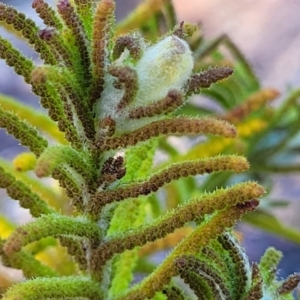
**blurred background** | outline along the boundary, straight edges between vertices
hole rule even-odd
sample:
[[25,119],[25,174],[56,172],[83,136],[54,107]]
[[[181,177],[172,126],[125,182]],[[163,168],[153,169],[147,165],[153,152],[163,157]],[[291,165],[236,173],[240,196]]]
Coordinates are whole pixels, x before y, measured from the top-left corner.
[[[212,39],[226,32],[241,50],[253,67],[256,73],[261,80],[263,87],[273,87],[281,91],[281,99],[287,94],[291,86],[295,87],[300,85],[300,2],[293,0],[243,0],[239,1],[231,0],[224,1],[220,0],[205,1],[201,0],[194,0],[189,4],[183,0],[174,0],[179,21],[184,20],[191,22],[200,22],[205,36]],[[243,243],[251,260],[258,261],[262,254],[268,246],[273,246],[284,253],[284,258],[279,266],[280,270],[279,275],[284,277],[291,273],[300,271],[300,246],[278,238],[241,223],[239,227],[243,234]],[[274,197],[286,199],[290,202],[288,208],[275,210],[274,214],[285,223],[300,229],[300,174],[296,175],[273,175],[273,179],[276,183],[272,193]]]
[[[201,27],[206,38],[212,39],[226,32],[243,52],[253,67],[256,73],[262,81],[263,87],[273,87],[279,89],[283,97],[292,86],[300,86],[300,2],[296,0],[266,0],[262,1],[256,0],[212,0],[208,1],[200,0],[173,0],[178,16],[178,21],[201,23]],[[273,246],[284,253],[284,258],[279,266],[281,270],[279,276],[286,277],[289,273],[300,272],[300,246],[258,230],[241,223],[238,228],[243,233],[243,242],[251,261],[257,261],[268,246]],[[300,229],[300,173],[299,175],[273,176],[276,185],[272,193],[278,198],[288,199],[290,203],[286,209],[275,210],[275,214],[285,223]],[[30,87],[25,84],[22,79],[14,74],[13,70],[6,66],[4,62],[0,60],[0,92],[14,97],[31,105],[39,107],[38,100],[30,91]],[[13,158],[22,148],[2,130],[0,130],[0,156],[9,159]],[[0,34],[7,38],[26,55],[32,58],[38,63],[38,59],[33,51],[25,44],[0,28]],[[117,19],[120,20],[132,11],[133,7],[141,1],[133,0],[117,0]],[[10,214],[12,218],[21,223],[25,221],[28,216],[24,210],[15,209],[18,203],[11,201],[9,207],[0,206],[0,210]],[[16,0],[6,1],[1,0],[7,4],[15,6],[21,11],[31,15],[33,19],[38,20],[31,7],[31,1]],[[0,190],[0,199],[6,195]]]

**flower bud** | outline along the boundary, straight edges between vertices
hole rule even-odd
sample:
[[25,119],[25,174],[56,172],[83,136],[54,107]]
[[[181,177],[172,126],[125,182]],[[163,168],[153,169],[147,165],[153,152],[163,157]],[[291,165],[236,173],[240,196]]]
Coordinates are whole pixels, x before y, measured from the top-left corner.
[[137,64],[136,69],[138,77],[138,83],[139,89],[134,104],[142,105],[146,105],[155,101],[157,101],[165,97],[170,89],[176,89],[180,90],[191,75],[194,63],[191,50],[189,48],[188,43],[174,35],[165,38],[156,44],[146,50],[143,56]]

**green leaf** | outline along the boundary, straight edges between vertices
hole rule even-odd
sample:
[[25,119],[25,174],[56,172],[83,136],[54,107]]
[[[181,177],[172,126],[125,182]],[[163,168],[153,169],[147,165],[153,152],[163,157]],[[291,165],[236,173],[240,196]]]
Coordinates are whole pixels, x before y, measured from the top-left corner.
[[43,199],[39,197],[39,195],[32,192],[30,188],[25,184],[21,181],[17,180],[5,167],[0,165],[0,188],[5,188],[9,196],[13,199],[18,200],[21,206],[29,209],[32,216],[37,217],[41,216],[43,214],[49,214],[55,212],[51,209],[50,209]]
[[12,113],[7,111],[0,106],[0,127],[6,128],[7,132],[13,135],[16,139],[20,141],[23,146],[27,146],[32,152],[38,156],[42,153],[49,143],[45,139],[40,136],[37,130],[27,122],[23,121],[16,115]]
[[99,288],[99,283],[93,282],[90,278],[81,276],[70,276],[68,277],[46,278],[38,278],[27,281],[11,287],[2,299],[3,300],[10,300],[15,299],[29,300],[54,299],[74,299],[83,298],[93,300],[102,299],[101,292]]
[[25,277],[29,278],[36,277],[54,277],[59,275],[50,268],[42,264],[37,260],[35,259],[33,255],[26,251],[21,251],[17,253],[10,255],[6,255],[3,250],[3,246],[5,241],[0,241],[0,251],[2,262],[4,265],[8,267],[22,270]]
[[149,142],[139,145],[132,147],[125,152],[126,170],[126,175],[123,177],[121,182],[130,182],[133,180],[145,179],[151,171],[154,156],[158,143],[157,139],[154,139]]
[[77,217],[77,218],[55,214],[51,214],[47,215],[44,215],[34,221],[28,223],[24,225],[17,228],[5,243],[4,248],[5,253],[9,255],[16,252],[21,250],[21,248],[32,242],[37,241],[43,238],[52,236],[54,237],[58,237],[61,235],[67,235],[74,236],[80,238],[87,238],[93,244],[98,244],[101,237],[101,231],[97,224],[87,220],[83,217]]

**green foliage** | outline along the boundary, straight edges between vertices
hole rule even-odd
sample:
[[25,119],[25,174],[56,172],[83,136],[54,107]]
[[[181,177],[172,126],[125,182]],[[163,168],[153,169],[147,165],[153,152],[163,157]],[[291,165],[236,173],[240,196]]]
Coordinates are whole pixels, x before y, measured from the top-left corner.
[[[0,244],[0,252],[4,266],[22,270],[26,280],[0,292],[3,300],[24,299],[188,299],[196,295],[200,299],[256,300],[267,299],[276,295],[277,299],[291,299],[291,293],[300,280],[299,274],[292,275],[284,281],[277,281],[273,271],[278,263],[279,253],[269,249],[260,264],[251,266],[243,250],[235,238],[232,228],[244,215],[255,210],[265,190],[257,183],[251,180],[233,185],[226,185],[233,174],[249,170],[249,163],[243,155],[232,155],[236,144],[229,139],[238,138],[257,171],[256,155],[259,159],[267,149],[259,147],[259,142],[282,121],[282,117],[296,96],[288,99],[269,124],[266,120],[268,113],[259,109],[261,105],[275,98],[278,93],[274,90],[259,90],[259,83],[246,60],[227,36],[204,44],[194,25],[184,24],[177,25],[171,1],[145,1],[127,20],[116,26],[114,22],[114,0],[59,0],[55,10],[42,0],[34,0],[32,5],[48,28],[41,29],[30,19],[13,8],[0,3],[0,22],[10,26],[28,41],[45,63],[37,67],[30,59],[25,57],[6,40],[0,38],[0,57],[29,83],[50,117],[35,113],[29,116],[30,108],[6,97],[0,97],[0,125],[32,152],[15,159],[15,171],[6,162],[0,162],[0,187],[7,190],[8,195],[30,211],[33,221],[13,229],[8,237],[3,235]],[[171,233],[173,249],[160,265],[153,269],[141,252],[147,245],[168,239]],[[180,156],[167,137],[207,135],[207,141],[188,147],[186,154]],[[208,109],[196,108],[189,99],[201,93],[211,97],[224,108],[224,114],[218,115]],[[237,60],[235,76],[223,81],[233,73],[232,68],[222,64],[223,57],[216,47],[224,42]],[[255,132],[236,134],[243,122],[258,121],[260,133],[254,136]],[[66,271],[56,270],[55,263],[63,254],[63,246],[72,260]],[[60,186],[58,193],[45,184],[33,177],[49,177]],[[155,155],[162,149],[168,156],[167,164],[155,163]],[[137,270],[145,270],[147,275],[141,282],[131,285]],[[288,144],[288,138],[280,144],[271,147],[273,155]],[[204,183],[197,189],[195,175],[207,175]],[[259,168],[276,168],[266,160]],[[177,234],[188,229],[190,233],[178,239]],[[56,249],[58,254],[46,256],[49,249]],[[294,127],[286,133],[289,138],[295,134]],[[206,68],[213,56],[214,68]],[[248,173],[249,179],[256,179],[253,171]],[[220,141],[222,148],[218,149],[215,143]],[[203,146],[212,151],[206,155]],[[154,42],[148,44],[143,36]],[[140,31],[127,33],[132,28]],[[34,175],[27,171],[34,170]]]

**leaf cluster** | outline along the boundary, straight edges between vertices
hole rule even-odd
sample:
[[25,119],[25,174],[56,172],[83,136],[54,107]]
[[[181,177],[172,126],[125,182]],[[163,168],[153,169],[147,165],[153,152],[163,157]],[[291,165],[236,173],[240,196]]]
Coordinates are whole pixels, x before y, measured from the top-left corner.
[[[7,40],[0,38],[0,56],[29,84],[49,116],[42,115],[6,96],[0,100],[0,126],[31,151],[14,159],[15,170],[6,161],[0,161],[0,186],[24,208],[29,209],[33,219],[27,224],[13,228],[9,236],[1,236],[0,249],[3,266],[22,270],[26,280],[1,291],[3,299],[174,299],[189,299],[193,295],[201,299],[235,299],[256,300],[275,295],[280,299],[291,299],[291,293],[300,280],[297,274],[278,282],[274,273],[280,254],[274,250],[269,250],[258,265],[251,266],[243,250],[235,238],[232,228],[243,215],[256,209],[260,197],[265,193],[264,188],[254,181],[248,181],[221,188],[230,174],[248,171],[249,163],[243,155],[232,155],[229,147],[205,156],[200,148],[219,139],[228,141],[236,137],[240,122],[257,111],[262,104],[273,99],[278,93],[274,90],[259,90],[259,83],[251,69],[238,50],[226,36],[208,45],[201,42],[195,26],[182,23],[177,25],[171,1],[146,1],[122,23],[114,25],[115,2],[111,0],[92,1],[86,0],[59,0],[54,9],[43,0],[34,0],[32,6],[43,21],[46,28],[40,28],[29,18],[15,9],[0,3],[0,22],[10,26],[24,38],[40,56],[44,63],[38,67]],[[230,65],[214,60],[215,68],[206,67],[207,60],[223,41],[242,63],[236,75],[224,82],[233,72]],[[175,246],[165,260],[153,270],[145,253],[150,244],[155,249],[160,241],[169,238]],[[169,136],[193,136],[208,135],[206,143],[190,147],[186,155],[180,155],[169,142]],[[196,107],[189,100],[200,93],[211,96],[227,110],[220,116]],[[169,160],[167,165],[153,164],[158,150],[166,151]],[[56,191],[42,181],[41,177],[49,177],[61,187]],[[133,277],[139,271],[147,272],[147,276],[139,283],[132,285]],[[208,179],[197,191],[195,175],[206,175]],[[56,265],[63,253],[67,258],[66,269]],[[164,27],[170,29],[162,38],[157,39]],[[55,255],[46,255],[49,249],[57,251]],[[228,99],[234,89],[234,103]],[[249,153],[249,157],[258,151],[254,148]],[[127,32],[138,27],[140,31]]]

